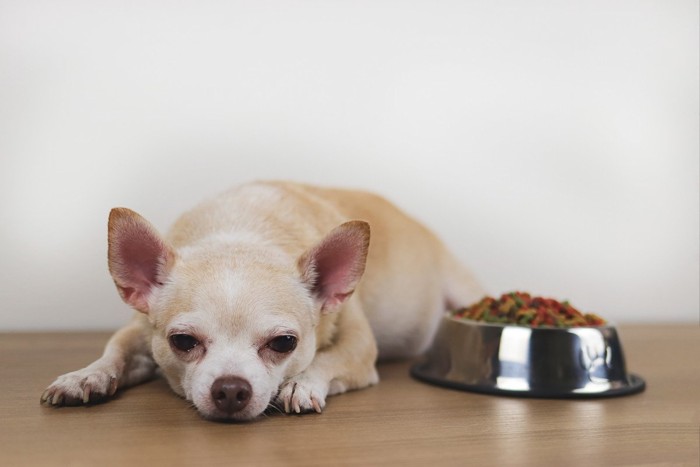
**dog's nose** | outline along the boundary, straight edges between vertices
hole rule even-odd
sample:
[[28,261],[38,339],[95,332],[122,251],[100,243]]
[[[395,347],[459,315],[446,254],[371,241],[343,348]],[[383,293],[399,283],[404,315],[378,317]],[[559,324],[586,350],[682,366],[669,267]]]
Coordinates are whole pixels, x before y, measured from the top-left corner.
[[245,408],[250,400],[252,395],[252,389],[249,383],[245,380],[239,377],[231,376],[217,378],[212,385],[211,390],[212,399],[218,409],[228,414],[232,414]]

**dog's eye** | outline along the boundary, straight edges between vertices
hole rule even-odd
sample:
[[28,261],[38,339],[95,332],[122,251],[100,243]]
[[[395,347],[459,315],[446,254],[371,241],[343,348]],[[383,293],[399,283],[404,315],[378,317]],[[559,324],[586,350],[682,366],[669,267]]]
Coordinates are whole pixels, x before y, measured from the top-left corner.
[[283,335],[274,338],[268,342],[267,346],[272,350],[278,353],[288,353],[292,351],[296,348],[297,342],[297,337],[290,335]]
[[170,342],[172,346],[178,350],[185,352],[189,352],[201,343],[194,337],[190,335],[186,334],[174,334],[170,336]]

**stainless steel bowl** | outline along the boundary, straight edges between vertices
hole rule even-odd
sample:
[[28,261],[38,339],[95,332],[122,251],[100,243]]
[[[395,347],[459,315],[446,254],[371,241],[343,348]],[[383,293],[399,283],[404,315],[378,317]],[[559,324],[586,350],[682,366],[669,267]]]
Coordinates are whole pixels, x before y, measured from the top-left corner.
[[494,324],[455,318],[446,313],[431,348],[411,369],[411,374],[420,380],[443,386],[484,393],[530,397],[571,398],[605,397],[631,394],[645,390],[644,379],[627,372],[621,343],[614,326],[560,328]]

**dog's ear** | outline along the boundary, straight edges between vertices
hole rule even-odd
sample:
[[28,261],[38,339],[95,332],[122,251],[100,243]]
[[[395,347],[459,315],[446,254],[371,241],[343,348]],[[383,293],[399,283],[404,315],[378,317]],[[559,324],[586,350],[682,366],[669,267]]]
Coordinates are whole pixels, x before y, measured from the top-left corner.
[[299,258],[298,267],[303,281],[311,291],[314,296],[321,304],[321,308],[324,313],[331,311],[343,302],[352,294],[364,271],[369,246],[370,232],[369,224],[363,221],[354,220],[343,224],[337,227],[318,243]]
[[165,280],[175,260],[175,252],[161,237],[151,224],[138,214],[126,208],[115,208],[110,211],[108,230],[108,256],[109,270],[116,285],[120,295],[124,301],[138,311],[145,313],[149,313],[149,299],[155,288],[161,286]]

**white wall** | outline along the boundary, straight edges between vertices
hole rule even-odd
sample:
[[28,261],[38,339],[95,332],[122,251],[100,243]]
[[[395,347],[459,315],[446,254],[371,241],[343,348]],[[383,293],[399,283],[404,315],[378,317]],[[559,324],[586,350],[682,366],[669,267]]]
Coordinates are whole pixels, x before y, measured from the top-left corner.
[[2,0],[0,12],[0,330],[114,328],[131,315],[118,298],[106,269],[106,216],[113,205],[131,206],[164,230],[183,209],[234,184],[256,178],[280,178],[371,189],[382,193],[435,229],[493,294],[518,289],[570,300],[580,307],[619,322],[699,321],[699,188],[698,1],[625,1],[259,1],[114,2]]

